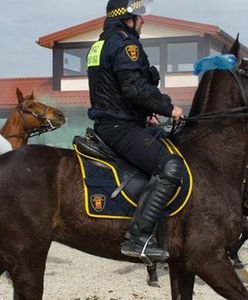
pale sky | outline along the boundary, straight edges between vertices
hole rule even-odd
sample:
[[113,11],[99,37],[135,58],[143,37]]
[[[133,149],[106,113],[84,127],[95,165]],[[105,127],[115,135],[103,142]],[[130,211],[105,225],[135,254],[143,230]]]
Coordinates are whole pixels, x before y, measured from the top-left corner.
[[[52,76],[52,50],[41,47],[35,42],[40,37],[105,15],[106,0],[44,0],[40,1],[28,0],[0,0],[1,7],[0,14],[0,43],[1,47],[0,54],[0,78]],[[247,0],[175,0],[171,1],[163,0],[154,0],[152,8],[151,14],[190,21],[208,24],[217,26],[232,36],[235,37],[238,32],[240,33],[240,41],[248,48],[248,33],[247,35],[248,9]]]

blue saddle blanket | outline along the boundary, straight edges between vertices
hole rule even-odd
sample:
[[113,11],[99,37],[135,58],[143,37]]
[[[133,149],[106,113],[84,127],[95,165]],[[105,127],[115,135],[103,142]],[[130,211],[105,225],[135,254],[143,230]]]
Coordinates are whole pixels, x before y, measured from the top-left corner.
[[[85,210],[89,216],[99,218],[126,219],[131,219],[134,211],[138,204],[138,200],[140,195],[143,191],[149,180],[144,174],[125,162],[111,160],[107,159],[105,160],[90,156],[80,152],[78,149],[76,144],[74,146],[80,165],[82,174],[84,194]],[[178,189],[175,194],[165,207],[163,215],[167,217],[175,215],[183,209],[189,200],[192,191],[193,179],[188,164],[170,140],[166,139],[163,143],[170,153],[180,155],[184,161],[183,184]],[[127,184],[123,185],[124,181]]]

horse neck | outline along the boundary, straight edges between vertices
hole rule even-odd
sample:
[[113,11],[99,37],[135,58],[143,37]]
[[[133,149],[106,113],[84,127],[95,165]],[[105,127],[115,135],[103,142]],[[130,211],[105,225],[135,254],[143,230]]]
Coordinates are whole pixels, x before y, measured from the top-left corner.
[[[0,131],[0,134],[9,141],[12,146],[13,150],[24,145],[27,144],[28,137],[25,133],[25,128],[20,116],[20,115],[16,108],[10,115]],[[13,135],[20,135],[18,136],[11,136]]]
[[237,87],[234,80],[228,71],[224,71],[216,70],[214,71],[209,71],[203,74],[193,100],[191,109],[188,117],[205,113],[210,112],[236,107],[241,105],[239,99],[234,99],[233,94],[234,89],[238,95]]
[[[186,124],[185,128],[179,136],[178,141],[189,155],[210,164],[212,169],[225,174],[230,174],[234,177],[239,178],[243,176],[244,169],[247,162],[248,142],[247,121],[243,119],[218,119],[212,120],[199,121]],[[228,72],[218,73],[220,72],[210,72],[202,78],[194,98],[191,111],[189,116],[197,115],[202,113],[218,111],[241,106],[241,102],[238,89],[233,79]]]

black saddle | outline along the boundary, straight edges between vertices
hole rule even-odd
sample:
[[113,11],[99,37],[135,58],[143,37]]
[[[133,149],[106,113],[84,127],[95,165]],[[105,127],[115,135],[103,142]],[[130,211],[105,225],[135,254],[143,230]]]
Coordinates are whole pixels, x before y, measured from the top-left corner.
[[99,137],[93,129],[87,127],[85,137],[79,136],[75,136],[72,143],[77,145],[79,151],[87,155],[102,159],[109,159],[114,160],[118,157],[119,157],[114,151],[110,149],[110,147],[105,144],[103,140]]

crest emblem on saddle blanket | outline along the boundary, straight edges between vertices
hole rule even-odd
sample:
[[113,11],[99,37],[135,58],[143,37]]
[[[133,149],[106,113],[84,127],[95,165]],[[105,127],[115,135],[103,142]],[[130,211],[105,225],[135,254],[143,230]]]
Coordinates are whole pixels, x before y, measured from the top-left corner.
[[125,47],[125,50],[128,56],[131,60],[136,61],[139,59],[139,50],[138,46],[134,45],[129,45]]
[[95,194],[90,197],[90,201],[93,208],[96,212],[100,212],[104,210],[106,203],[106,197],[104,195],[100,194]]

